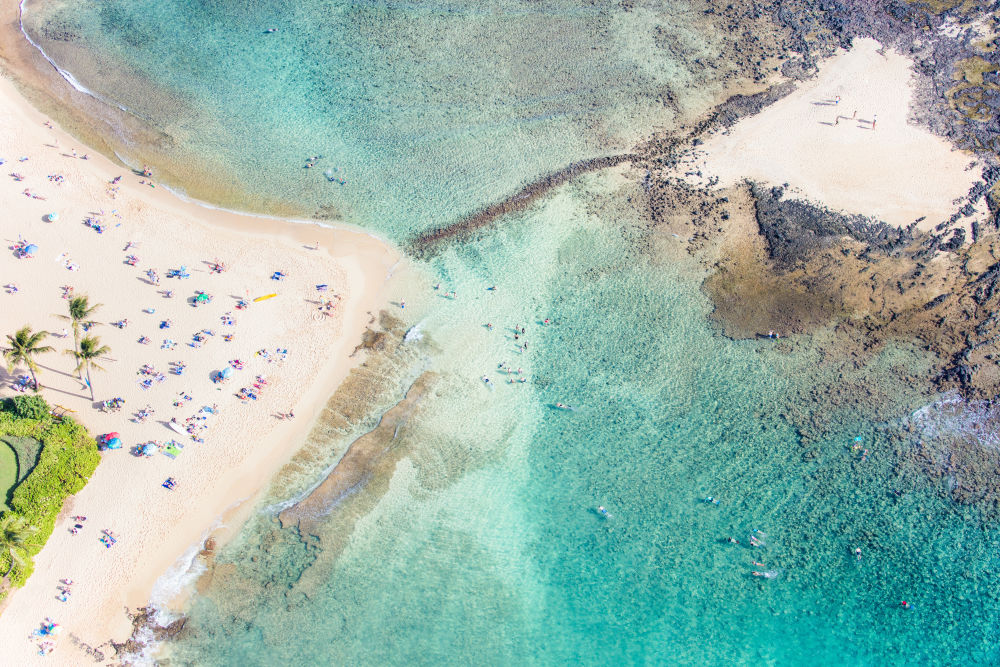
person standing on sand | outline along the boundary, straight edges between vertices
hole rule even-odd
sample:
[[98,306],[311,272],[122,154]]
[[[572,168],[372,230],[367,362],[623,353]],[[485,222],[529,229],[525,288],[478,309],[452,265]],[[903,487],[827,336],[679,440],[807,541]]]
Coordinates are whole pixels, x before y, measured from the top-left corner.
[[877,114],[873,114],[873,119],[871,124],[871,128],[874,132],[877,121]]

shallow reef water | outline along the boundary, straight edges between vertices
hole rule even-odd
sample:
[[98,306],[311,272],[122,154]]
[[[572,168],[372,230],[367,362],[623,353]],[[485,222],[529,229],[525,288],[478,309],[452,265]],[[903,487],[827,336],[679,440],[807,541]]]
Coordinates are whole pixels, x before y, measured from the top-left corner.
[[[921,389],[890,381],[930,364],[923,351],[902,341],[890,344],[848,374],[824,361],[835,354],[821,332],[785,339],[730,340],[710,322],[704,267],[675,239],[649,223],[640,176],[618,167],[576,177],[470,238],[446,245],[418,263],[405,311],[392,307],[385,350],[371,352],[365,370],[320,419],[301,455],[277,475],[253,519],[217,554],[189,607],[187,627],[164,651],[172,665],[462,664],[939,664],[996,662],[999,535],[973,509],[938,491],[938,477],[901,461],[900,439],[949,428],[942,403],[910,416],[929,401]],[[292,202],[299,210],[358,224],[397,242],[457,220],[576,160],[626,151],[651,131],[706,108],[723,90],[723,63],[705,69],[728,36],[687,3],[211,2],[119,0],[85,4],[49,0],[27,3],[26,30],[83,85],[140,117],[170,139],[124,156],[138,161],[151,151],[180,182],[191,159],[268,202]],[[327,475],[340,456],[420,379],[427,382],[360,479],[307,523],[277,518]],[[832,404],[813,390],[834,386],[879,400]],[[803,442],[802,422],[824,423]]]

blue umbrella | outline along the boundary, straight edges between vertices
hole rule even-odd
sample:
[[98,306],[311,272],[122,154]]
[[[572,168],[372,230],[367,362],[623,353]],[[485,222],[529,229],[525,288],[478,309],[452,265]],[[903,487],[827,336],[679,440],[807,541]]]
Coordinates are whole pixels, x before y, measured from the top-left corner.
[[120,438],[113,438],[107,441],[106,445],[108,449],[117,449],[121,448],[122,444]]
[[55,212],[54,212],[47,214],[47,219],[49,222],[53,222],[59,219],[59,214]]
[[156,452],[156,447],[153,443],[148,443],[142,447],[142,451],[143,455],[150,456]]
[[222,377],[227,379],[231,377],[233,373],[233,368],[230,366],[225,367],[221,372]]
[[37,253],[39,249],[37,245],[33,244],[29,244],[23,248],[25,253],[29,254],[33,254]]

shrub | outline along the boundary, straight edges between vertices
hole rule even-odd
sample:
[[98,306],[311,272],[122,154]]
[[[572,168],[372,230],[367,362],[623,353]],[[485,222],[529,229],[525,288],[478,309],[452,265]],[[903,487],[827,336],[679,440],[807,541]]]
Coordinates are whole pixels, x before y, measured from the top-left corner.
[[17,417],[23,419],[33,419],[40,420],[48,418],[50,409],[47,403],[41,396],[33,395],[19,395],[8,399],[4,403],[4,409],[12,413]]
[[[42,419],[16,418],[10,413],[0,413],[0,436],[36,437],[43,444],[33,471],[15,488],[10,501],[11,512],[24,518],[26,522],[37,529],[30,550],[30,556],[38,553],[54,529],[55,521],[67,497],[81,491],[101,460],[95,442],[81,425],[69,419],[58,423],[51,421],[46,407]],[[15,565],[8,579],[12,586],[22,586],[34,568],[30,558],[24,566]],[[6,571],[11,561],[0,553],[0,574]]]

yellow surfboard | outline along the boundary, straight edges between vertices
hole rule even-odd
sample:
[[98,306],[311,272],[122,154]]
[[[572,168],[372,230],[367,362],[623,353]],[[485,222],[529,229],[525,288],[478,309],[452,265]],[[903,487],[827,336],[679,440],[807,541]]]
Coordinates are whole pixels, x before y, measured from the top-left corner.
[[253,299],[253,302],[258,302],[272,298],[278,295],[274,293],[267,295],[263,296]]

